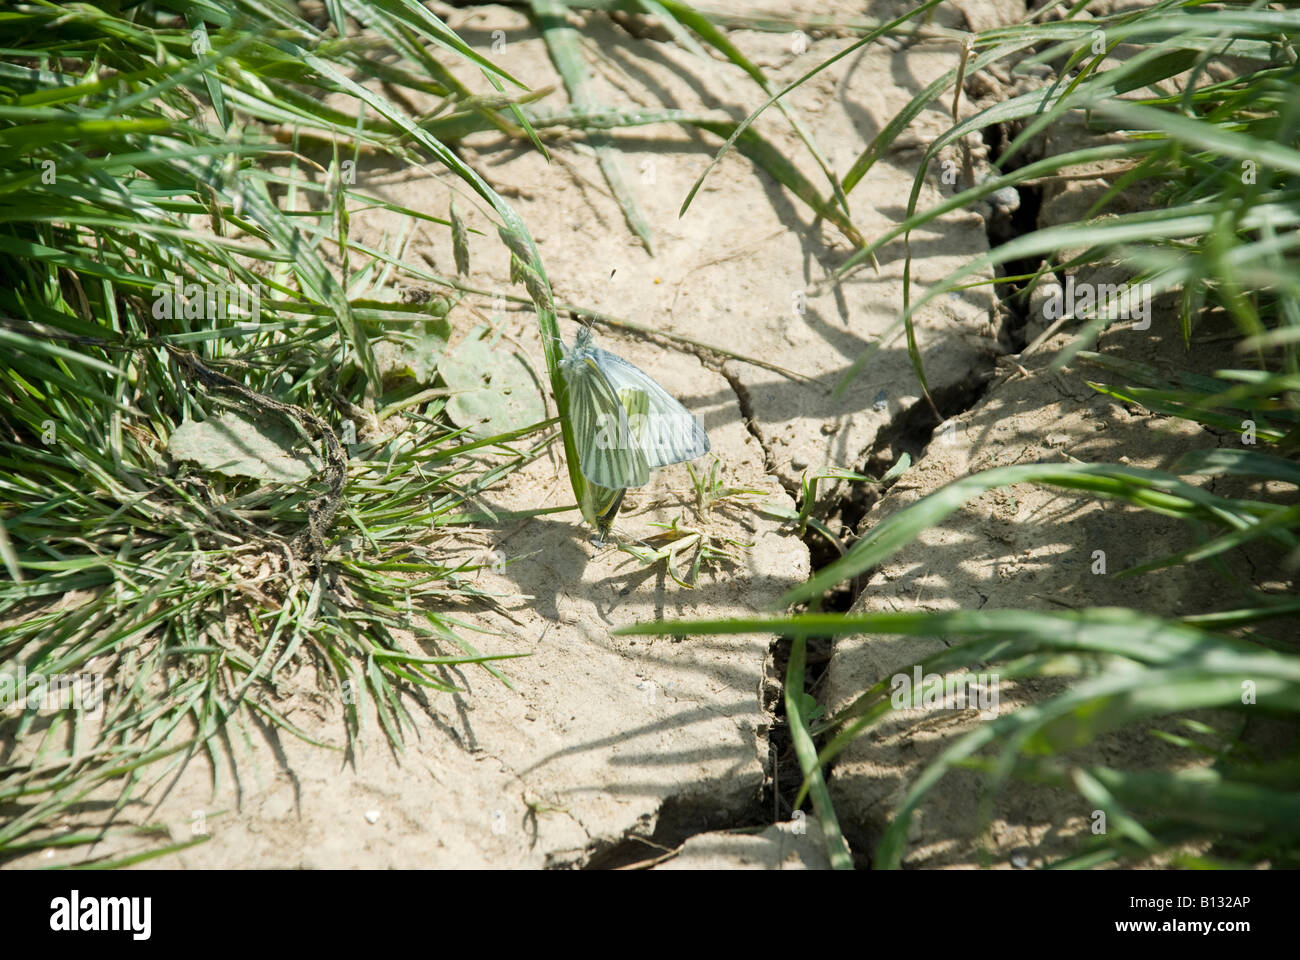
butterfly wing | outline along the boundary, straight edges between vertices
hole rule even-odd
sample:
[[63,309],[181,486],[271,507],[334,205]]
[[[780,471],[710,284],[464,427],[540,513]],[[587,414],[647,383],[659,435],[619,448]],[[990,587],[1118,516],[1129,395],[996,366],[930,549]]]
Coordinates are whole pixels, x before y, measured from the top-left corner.
[[563,368],[569,395],[568,404],[578,450],[580,471],[592,483],[611,489],[644,486],[649,480],[649,467],[639,444],[630,442],[631,432],[627,412],[589,351],[571,354]]
[[648,375],[631,363],[608,351],[590,347],[591,358],[600,374],[620,399],[621,405],[629,416],[629,429],[648,467],[653,468],[696,458],[709,452],[711,446],[707,435],[693,414]]

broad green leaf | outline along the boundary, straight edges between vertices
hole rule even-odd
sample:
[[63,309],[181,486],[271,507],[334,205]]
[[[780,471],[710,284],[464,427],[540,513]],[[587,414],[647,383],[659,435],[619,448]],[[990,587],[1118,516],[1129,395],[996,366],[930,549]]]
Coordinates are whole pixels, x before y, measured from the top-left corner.
[[186,420],[171,434],[167,450],[175,458],[195,463],[205,471],[280,483],[304,482],[320,472],[323,463],[314,453],[305,452],[305,444],[282,419],[272,420],[270,416],[254,421],[232,411],[201,422]]
[[457,346],[443,355],[438,364],[438,370],[452,395],[447,406],[448,414],[456,425],[481,436],[500,434],[524,427],[544,419],[545,409],[537,382],[528,367],[518,355],[483,338],[486,328],[479,327]]

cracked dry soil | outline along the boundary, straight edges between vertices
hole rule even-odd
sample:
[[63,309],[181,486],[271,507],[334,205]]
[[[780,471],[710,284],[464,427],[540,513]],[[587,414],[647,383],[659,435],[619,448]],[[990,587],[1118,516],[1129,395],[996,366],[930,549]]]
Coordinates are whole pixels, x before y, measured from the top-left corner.
[[[506,597],[498,609],[458,609],[486,653],[532,653],[503,667],[511,688],[474,666],[451,671],[463,694],[410,698],[414,728],[399,755],[371,717],[352,756],[295,740],[249,718],[249,738],[231,735],[216,770],[197,757],[115,821],[166,823],[179,841],[203,824],[209,842],[148,863],[160,867],[606,867],[662,861],[665,867],[826,866],[814,825],[792,830],[788,796],[798,777],[777,715],[783,651],[766,636],[663,638],[612,637],[612,628],[650,619],[721,618],[759,612],[835,554],[813,533],[807,543],[739,499],[712,511],[710,532],[754,544],[734,563],[706,569],[693,591],[613,548],[592,546],[575,513],[542,516],[448,542],[449,556],[498,551],[513,562],[476,573],[479,587]],[[1041,369],[1063,341],[1044,343],[1027,370],[998,360],[1024,346],[1026,317],[1008,317],[985,286],[938,299],[917,317],[918,343],[941,415],[960,418],[970,442],[939,451],[929,440],[935,423],[894,326],[902,302],[903,244],[881,250],[879,270],[861,270],[837,287],[824,281],[852,248],[840,234],[736,152],[723,158],[683,218],[677,207],[718,146],[717,139],[658,124],[610,134],[656,243],[653,257],[631,235],[590,151],[575,139],[549,143],[554,162],[497,134],[474,134],[457,149],[512,204],[534,234],[559,300],[779,365],[800,377],[599,327],[598,342],[646,370],[701,418],[730,485],[763,490],[762,500],[793,508],[801,474],[830,466],[881,473],[906,451],[919,465],[890,491],[823,487],[821,517],[848,535],[952,479],[991,464],[1067,450],[1099,459],[1117,456],[1125,430],[1144,432],[1143,461],[1158,465],[1181,448],[1176,431],[1152,446],[1151,425],[1096,399],[1075,378],[1063,389]],[[840,599],[870,610],[1043,603],[1080,584],[1043,571],[1041,556],[1113,528],[1116,511],[1077,505],[1031,527],[1014,521],[1052,513],[1051,498],[1020,490],[1017,508],[979,503]],[[840,171],[916,93],[958,62],[955,42],[872,45],[825,71],[786,98]],[[742,119],[757,103],[753,83],[728,64],[692,56],[652,30],[632,30],[598,14],[572,20],[601,58],[589,57],[593,95],[605,106],[721,111]],[[934,728],[918,739],[891,733],[843,756],[830,780],[845,832],[862,864],[903,785],[954,731]],[[542,107],[568,105],[541,38],[521,9],[487,6],[437,9],[463,38],[536,89],[556,86]],[[854,224],[869,237],[900,222],[923,144],[951,125],[950,103],[932,103],[849,197]],[[911,238],[913,281],[925,286],[984,252],[1008,225],[989,209],[953,211]],[[834,709],[918,650],[859,638],[813,647],[810,692]],[[1070,832],[1064,798],[1014,796],[998,810],[997,851],[1027,861]],[[731,29],[729,39],[782,86],[845,47],[852,38],[817,35],[797,54],[787,34]],[[914,865],[970,865],[966,782],[922,813]],[[360,188],[442,216],[451,196],[447,178],[373,157],[358,166]],[[653,531],[649,523],[690,515],[691,487],[685,465],[673,465],[629,496],[617,528],[633,539]],[[482,497],[495,511],[558,506],[572,499],[559,446]],[[280,691],[282,713],[314,737],[343,744],[342,714],[305,668]],[[510,294],[508,255],[488,218],[460,192],[456,199],[475,237],[472,283]],[[935,22],[958,29],[1023,19],[1023,3],[944,4]],[[806,151],[774,110],[756,126],[815,182],[819,179]],[[416,229],[410,250],[452,275],[451,238],[428,223]],[[498,324],[544,370],[533,313],[515,310]],[[354,239],[382,247],[402,225],[370,210],[352,217]],[[854,3],[767,3],[785,15],[854,15]],[[1008,94],[986,77],[967,86],[963,117]],[[989,146],[980,141],[941,157],[960,166],[987,163]],[[845,370],[872,344],[879,347],[862,374],[837,395]],[[952,189],[929,173],[919,203],[929,207]],[[1015,229],[1032,227],[1038,198],[1028,198]],[[476,321],[461,307],[450,316],[459,336]],[[903,5],[872,4],[877,17]],[[723,4],[748,13],[765,4]]]

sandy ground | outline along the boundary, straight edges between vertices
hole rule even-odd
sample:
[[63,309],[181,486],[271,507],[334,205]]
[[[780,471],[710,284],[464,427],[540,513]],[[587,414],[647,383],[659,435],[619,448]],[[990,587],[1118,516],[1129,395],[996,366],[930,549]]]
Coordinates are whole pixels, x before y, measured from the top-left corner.
[[[707,570],[693,592],[611,548],[593,546],[573,513],[492,529],[465,550],[497,551],[513,563],[479,573],[481,586],[509,597],[498,612],[463,611],[491,652],[532,652],[506,666],[509,688],[477,668],[456,671],[465,692],[411,703],[416,730],[396,752],[372,719],[355,757],[309,745],[251,722],[245,737],[232,735],[215,770],[201,757],[159,776],[146,801],[130,804],[116,821],[165,823],[176,841],[206,832],[209,841],[149,865],[199,867],[566,867],[659,857],[661,848],[628,837],[692,838],[671,866],[825,866],[815,825],[760,801],[774,774],[768,740],[778,685],[768,636],[648,640],[610,635],[611,628],[655,618],[743,616],[765,608],[810,572],[809,548],[786,527],[739,502],[713,511],[709,533],[752,543],[738,563]],[[654,239],[653,256],[630,232],[589,148],[578,140],[552,142],[553,160],[496,134],[473,135],[459,150],[516,209],[535,235],[558,299],[783,366],[801,378],[598,327],[600,342],[647,370],[702,419],[729,483],[764,490],[763,501],[788,507],[805,470],[887,464],[912,444],[928,415],[895,321],[902,305],[903,243],[882,249],[879,264],[834,287],[825,278],[851,249],[839,231],[734,151],[713,172],[684,218],[677,209],[720,141],[673,125],[652,125],[610,134]],[[1079,372],[1045,370],[1062,337],[1011,363],[1006,322],[987,286],[936,300],[918,315],[918,341],[933,394],[965,409],[945,444],[920,442],[918,465],[870,510],[859,529],[953,479],[988,466],[1068,455],[1157,466],[1199,440],[1188,427],[1133,413],[1090,392]],[[1184,572],[1125,586],[1087,575],[1087,555],[1099,545],[1132,562],[1175,533],[1177,524],[1039,490],[990,492],[877,571],[858,601],[860,610],[1124,604],[1173,613],[1206,585]],[[743,117],[761,100],[753,83],[732,65],[691,55],[656,31],[594,15],[570,18],[586,40],[594,101],[627,109],[665,107]],[[911,97],[958,62],[957,43],[875,44],[839,62],[788,98],[836,170],[842,170]],[[856,852],[870,851],[905,781],[971,720],[967,715],[937,718],[919,731],[888,727],[842,758],[831,781],[844,830]],[[951,96],[928,106],[849,197],[854,225],[868,238],[901,221],[923,146],[950,124]],[[464,39],[534,87],[557,87],[540,105],[559,110],[567,103],[542,41],[522,10],[488,5],[441,11]],[[1084,827],[1088,813],[1075,796],[1011,791],[1000,805],[989,846],[999,864],[1039,862]],[[972,780],[958,778],[917,820],[911,864],[974,865]],[[910,238],[914,281],[930,284],[988,249],[989,207],[955,211]],[[939,643],[863,637],[837,643],[819,699],[833,706]],[[781,85],[847,46],[852,38],[811,35],[805,49],[788,34],[732,29],[728,38]],[[443,216],[454,187],[437,172],[375,162],[359,170],[358,187]],[[487,503],[506,510],[560,505],[572,497],[558,450],[488,493]],[[675,465],[630,499],[619,528],[630,537],[652,532],[648,522],[689,516],[690,477]],[[517,294],[488,218],[461,189],[457,201],[474,228],[473,283]],[[291,720],[331,744],[345,741],[339,711],[302,676],[283,707]],[[1009,2],[944,5],[934,22],[958,29],[1015,21],[1024,6]],[[816,183],[825,182],[786,122],[769,110],[757,127]],[[1116,332],[1102,346],[1160,358],[1169,314],[1143,334]],[[450,238],[425,225],[411,247],[451,274]],[[541,365],[532,314],[514,310],[498,322]],[[356,239],[383,246],[401,224],[369,213],[352,219]],[[850,17],[859,4],[768,3],[771,11]],[[987,77],[967,89],[965,116],[1008,93]],[[1153,744],[1109,742],[1096,747],[1105,756],[1158,760]],[[1043,215],[1065,215],[1087,182],[1048,192]],[[920,206],[953,192],[937,162],[926,174]],[[849,366],[872,344],[878,350],[843,394],[833,392]],[[1051,686],[1011,688],[1003,704],[1035,699]],[[56,862],[63,854],[34,854],[17,865]],[[869,15],[886,16],[903,5],[871,3]],[[714,4],[754,13],[765,4]],[[967,161],[955,147],[942,159]]]

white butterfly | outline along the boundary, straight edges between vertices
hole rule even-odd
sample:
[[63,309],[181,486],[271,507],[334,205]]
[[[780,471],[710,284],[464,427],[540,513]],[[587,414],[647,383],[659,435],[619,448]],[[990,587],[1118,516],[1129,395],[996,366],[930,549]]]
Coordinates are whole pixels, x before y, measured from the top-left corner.
[[590,328],[580,327],[573,348],[561,344],[563,354],[559,367],[567,385],[569,410],[582,473],[593,484],[614,490],[642,486],[648,482],[650,469],[696,458],[710,451],[709,438],[694,416],[642,370],[614,354],[593,345]]

